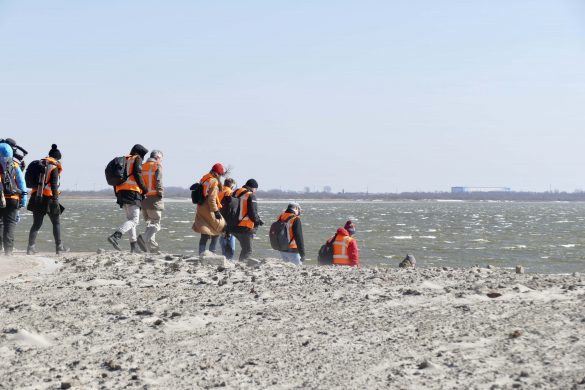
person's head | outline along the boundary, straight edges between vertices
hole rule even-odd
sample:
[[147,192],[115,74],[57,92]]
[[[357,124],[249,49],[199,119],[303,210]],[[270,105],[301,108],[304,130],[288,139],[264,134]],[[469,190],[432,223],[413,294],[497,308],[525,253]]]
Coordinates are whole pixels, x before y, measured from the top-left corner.
[[152,150],[150,154],[150,158],[157,160],[158,162],[162,162],[163,156],[163,155],[162,151],[158,150],[154,149],[156,150]]
[[145,147],[139,144],[137,144],[133,146],[130,152],[130,155],[140,156],[142,160],[144,157],[148,151]]
[[224,181],[224,187],[229,187],[227,188],[233,189],[235,186],[235,180],[232,178],[226,178]]
[[252,178],[250,179],[248,179],[244,186],[246,187],[253,192],[257,192],[256,191],[258,188],[258,184],[256,180]]
[[225,170],[224,166],[220,163],[217,163],[213,165],[210,172],[215,176],[218,177],[225,175]]
[[286,212],[294,213],[296,215],[300,215],[302,210],[299,204],[295,202],[292,202],[288,204]]
[[52,144],[51,150],[49,151],[48,156],[55,159],[56,160],[60,160],[62,157],[62,155],[58,148],[56,144]]
[[352,236],[355,234],[356,230],[355,231],[355,226],[351,220],[348,220],[344,226],[344,229]]

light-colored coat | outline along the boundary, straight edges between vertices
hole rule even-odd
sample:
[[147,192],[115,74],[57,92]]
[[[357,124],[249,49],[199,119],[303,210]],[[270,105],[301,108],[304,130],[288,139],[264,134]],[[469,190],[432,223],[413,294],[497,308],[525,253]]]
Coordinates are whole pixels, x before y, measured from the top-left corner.
[[193,230],[198,233],[214,236],[218,236],[224,231],[226,223],[222,216],[221,220],[215,218],[215,212],[219,210],[217,199],[219,188],[216,186],[211,188],[203,204],[201,205],[197,205],[197,209],[194,223],[192,227]]

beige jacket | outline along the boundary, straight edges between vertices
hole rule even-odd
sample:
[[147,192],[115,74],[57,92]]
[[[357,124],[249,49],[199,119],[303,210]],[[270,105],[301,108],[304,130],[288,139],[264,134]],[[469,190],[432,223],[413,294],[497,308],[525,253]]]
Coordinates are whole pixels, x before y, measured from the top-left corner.
[[198,233],[214,236],[220,235],[224,231],[226,224],[222,216],[221,219],[216,219],[215,215],[215,211],[220,211],[217,202],[217,198],[219,190],[218,187],[213,187],[210,191],[203,204],[201,205],[197,205],[197,209],[194,223],[192,227],[193,230]]

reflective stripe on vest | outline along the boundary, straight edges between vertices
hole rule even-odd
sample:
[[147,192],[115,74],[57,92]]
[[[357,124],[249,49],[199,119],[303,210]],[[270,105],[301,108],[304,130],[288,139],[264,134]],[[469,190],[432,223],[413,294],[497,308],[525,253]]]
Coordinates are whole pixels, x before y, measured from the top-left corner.
[[348,251],[350,241],[351,242],[352,238],[348,236],[337,236],[333,244],[333,264],[340,265],[350,265],[352,264],[349,258]]
[[240,212],[238,218],[240,222],[239,222],[238,226],[247,227],[245,228],[254,229],[254,222],[249,219],[248,214],[248,202],[249,196],[253,193],[243,188],[236,191],[236,195],[239,199],[239,206]]
[[289,249],[297,249],[296,237],[294,237],[293,228],[294,223],[298,217],[294,214],[289,212],[283,212],[279,217],[279,221],[285,222],[287,230],[287,239],[289,243]]
[[230,196],[233,192],[233,190],[229,187],[225,187],[219,192],[218,197],[218,201],[220,205],[220,209],[221,207],[221,205],[225,196]]
[[125,156],[126,160],[126,168],[127,180],[123,183],[115,187],[116,192],[124,190],[130,191],[134,191],[139,193],[143,193],[141,189],[137,184],[135,180],[134,173],[134,164],[137,156]]
[[[214,188],[219,186],[219,182],[217,178],[210,173],[209,173],[202,177],[200,181],[200,183],[203,187],[203,193],[205,197],[208,197],[213,189]],[[219,198],[216,197],[216,203],[219,209],[220,207],[221,209],[221,202],[220,204]]]
[[157,194],[156,183],[155,177],[156,171],[159,167],[159,163],[155,161],[148,161],[143,164],[142,173],[142,177],[146,187],[148,189],[147,196],[153,196]]

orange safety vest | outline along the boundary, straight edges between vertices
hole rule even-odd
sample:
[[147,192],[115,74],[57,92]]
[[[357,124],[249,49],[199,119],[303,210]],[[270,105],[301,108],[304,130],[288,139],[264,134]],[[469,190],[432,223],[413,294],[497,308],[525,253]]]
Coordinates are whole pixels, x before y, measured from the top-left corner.
[[[9,195],[5,195],[5,199],[11,199],[20,200],[21,196],[21,194],[17,194],[19,193],[8,196]],[[13,166],[15,169],[20,167],[20,166],[17,162],[13,161]],[[18,185],[16,179],[16,172],[13,178],[14,179],[14,183]],[[0,180],[3,180],[4,179],[0,173]]]
[[239,200],[239,207],[240,209],[238,226],[247,227],[245,228],[254,229],[254,221],[250,220],[248,216],[248,202],[249,196],[253,193],[242,187],[236,191],[235,195]]
[[333,264],[338,265],[352,265],[351,261],[350,261],[348,253],[349,245],[353,238],[348,236],[337,235],[333,244]]
[[[207,174],[201,178],[200,183],[203,187],[203,193],[205,197],[209,196],[213,188],[218,187],[219,183],[218,179],[213,176],[213,174],[209,173]],[[221,208],[221,203],[218,196],[217,198],[216,196],[216,203],[218,208]]]
[[225,196],[230,196],[233,192],[233,190],[229,187],[225,187],[219,192],[218,197],[218,201],[221,207],[222,202]]
[[123,183],[115,187],[115,191],[118,192],[124,190],[130,191],[134,191],[142,194],[142,191],[135,180],[134,171],[134,162],[138,156],[133,155],[131,156],[125,156],[126,160],[126,168],[127,180]]
[[157,193],[155,175],[156,171],[161,165],[156,161],[148,161],[143,164],[142,173],[142,177],[146,187],[148,189],[147,196],[155,196]]
[[[55,169],[57,169],[58,179],[58,188],[60,185],[60,179],[61,173],[63,169],[61,163],[57,160],[51,157],[47,157],[43,159],[41,159],[46,161],[49,167],[46,176],[45,181],[42,186],[42,195],[48,197],[52,197],[53,194],[52,187],[50,180],[52,174]],[[37,188],[33,188],[30,193],[33,194],[37,192]],[[59,195],[60,193],[59,189],[58,191]]]
[[287,238],[289,242],[289,249],[297,249],[296,238],[293,233],[293,226],[298,216],[293,213],[287,212],[283,212],[278,219],[278,220],[286,223],[287,229]]

